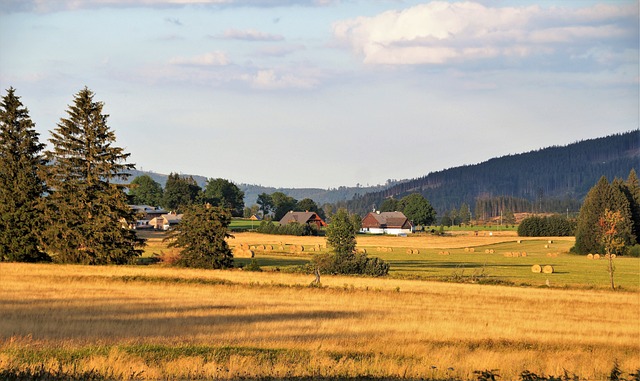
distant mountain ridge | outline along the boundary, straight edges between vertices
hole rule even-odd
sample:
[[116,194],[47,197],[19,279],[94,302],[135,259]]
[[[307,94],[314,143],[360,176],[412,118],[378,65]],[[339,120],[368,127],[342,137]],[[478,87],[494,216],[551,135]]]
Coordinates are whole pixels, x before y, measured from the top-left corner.
[[626,179],[632,167],[637,173],[640,160],[640,129],[628,132],[595,139],[581,141],[564,146],[554,146],[530,152],[499,157],[478,164],[461,166],[430,173],[425,176],[400,182],[383,190],[358,196],[346,203],[350,211],[363,214],[380,205],[384,199],[390,197],[400,198],[411,193],[422,193],[439,213],[457,208],[464,202],[473,207],[477,199],[504,196],[532,201],[544,198],[567,199],[581,201],[589,190],[602,175],[611,180],[616,177]]
[[[389,182],[384,185],[369,187],[342,187],[329,189],[311,188],[281,188],[247,184],[236,184],[245,194],[244,200],[246,206],[254,205],[259,194],[279,191],[297,199],[311,198],[319,205],[327,203],[337,204],[362,215],[381,205],[384,199],[390,197],[400,198],[414,192],[424,194],[441,216],[444,211],[459,207],[464,202],[473,208],[477,199],[502,196],[532,201],[541,198],[569,199],[578,204],[602,175],[611,180],[616,177],[626,178],[633,167],[638,172],[640,160],[640,129],[624,133],[581,141],[564,146],[554,146],[533,151],[494,158],[481,163],[451,168],[431,173],[419,178]],[[143,174],[148,175],[164,187],[168,174],[133,170],[131,179]],[[182,175],[192,177],[203,188],[206,183],[207,177],[195,175]]]

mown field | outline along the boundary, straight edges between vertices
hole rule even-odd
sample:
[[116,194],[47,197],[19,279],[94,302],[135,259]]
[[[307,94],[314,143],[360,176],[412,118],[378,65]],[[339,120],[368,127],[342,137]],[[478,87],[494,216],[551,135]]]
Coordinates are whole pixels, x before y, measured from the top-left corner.
[[[314,276],[288,271],[306,262],[323,239],[241,233],[231,242],[234,247],[243,243],[256,247],[256,259],[266,271],[252,272],[239,270],[215,271],[179,269],[159,265],[141,266],[86,266],[0,263],[0,370],[47,369],[54,373],[70,374],[87,372],[114,379],[140,379],[335,378],[375,378],[476,379],[475,370],[493,370],[505,380],[518,379],[524,369],[539,375],[577,375],[581,379],[606,380],[616,360],[625,378],[640,368],[640,259],[615,258],[621,291],[607,291],[606,263],[566,254],[573,242],[557,238],[517,241],[517,236],[500,234],[440,237],[358,237],[359,247],[392,262],[392,274],[382,279],[323,275],[321,288],[308,286]],[[529,265],[545,261],[558,270],[552,274],[532,274]],[[161,240],[152,240],[146,256],[166,249]],[[294,245],[306,246],[303,253],[276,252]],[[527,251],[527,257],[504,257],[504,252]],[[484,279],[511,286],[479,284]],[[406,254],[407,249],[417,249],[419,254]]]

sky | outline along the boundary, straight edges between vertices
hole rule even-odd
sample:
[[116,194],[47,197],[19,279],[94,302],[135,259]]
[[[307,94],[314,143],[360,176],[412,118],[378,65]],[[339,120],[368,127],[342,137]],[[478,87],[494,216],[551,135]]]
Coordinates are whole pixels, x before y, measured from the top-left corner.
[[0,92],[14,86],[45,144],[77,93],[86,86],[93,91],[109,116],[108,123],[138,169],[167,174],[173,172],[228,179],[234,182],[279,187],[333,187],[384,184],[388,181],[420,177],[434,171],[485,161],[492,158],[634,130],[639,127],[639,10],[637,1],[570,1],[483,0],[469,1],[355,0],[0,0]]

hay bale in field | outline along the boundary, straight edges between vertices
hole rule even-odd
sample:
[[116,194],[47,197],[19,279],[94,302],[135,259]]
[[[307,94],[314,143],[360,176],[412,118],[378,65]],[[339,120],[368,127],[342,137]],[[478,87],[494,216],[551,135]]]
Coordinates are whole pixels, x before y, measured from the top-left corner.
[[289,248],[289,252],[292,253],[296,253],[297,251],[297,246],[295,245],[291,245]]
[[609,254],[605,254],[604,257],[605,259],[609,259],[610,257],[610,255]]
[[265,245],[259,245],[255,248],[260,251],[265,251],[266,247],[265,249]]
[[540,273],[542,270],[540,265],[535,264],[531,267],[531,271],[534,273]]
[[587,256],[587,260],[588,259],[592,260],[594,258],[593,254],[589,253]]
[[420,253],[419,250],[420,249],[413,249],[412,252],[412,254],[418,254]]
[[553,243],[553,240],[548,240],[548,243],[551,244]]
[[266,251],[273,251],[274,249],[273,245],[266,245],[265,247]]
[[444,251],[444,255],[450,255],[450,252],[446,251]]
[[234,257],[239,258],[252,258],[256,255],[255,254],[252,250],[246,249],[241,249],[234,252]]
[[249,250],[256,250],[256,246],[250,246]]
[[506,252],[505,254],[504,252],[504,257],[513,257],[513,253],[511,252]]
[[550,265],[545,265],[542,270],[542,272],[546,274],[550,274],[554,272],[554,270],[552,266]]
[[527,255],[527,253],[526,252],[522,252],[521,255],[522,257],[526,257]]
[[297,246],[299,252],[304,252],[305,250],[304,246],[300,245]]
[[242,245],[241,243],[241,248],[244,250],[249,250],[249,245],[245,243],[243,243]]
[[488,254],[490,251],[489,249],[485,249],[484,252]]
[[522,243],[522,240],[518,239],[520,240],[517,240],[517,243],[520,244]]
[[615,259],[616,258],[616,254],[611,254],[611,259]]
[[598,254],[594,254],[593,259],[598,260],[600,259],[600,255]]
[[393,248],[392,247],[388,247],[387,250],[387,252],[393,252]]
[[365,248],[358,248],[357,251],[357,253],[366,254],[367,252]]
[[551,257],[553,255],[551,253],[547,253],[546,255],[547,257]]
[[406,252],[408,254],[412,254],[412,249],[407,249]]
[[469,252],[469,248],[467,247],[465,247],[464,250],[465,252]]
[[471,248],[468,250],[472,253],[476,252],[475,251],[475,248]]
[[494,249],[490,249],[489,253],[490,252],[492,254],[495,252]]
[[285,251],[285,246],[280,246],[278,247],[279,251]]
[[544,245],[544,248],[547,249],[549,248],[549,245]]

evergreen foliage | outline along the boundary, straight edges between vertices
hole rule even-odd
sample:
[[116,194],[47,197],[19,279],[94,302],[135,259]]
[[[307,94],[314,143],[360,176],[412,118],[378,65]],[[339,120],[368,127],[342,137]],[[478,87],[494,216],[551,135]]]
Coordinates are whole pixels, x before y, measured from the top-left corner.
[[162,204],[163,196],[163,190],[160,184],[147,175],[136,176],[129,186],[129,194],[131,202],[136,205],[148,205],[156,207]]
[[355,252],[356,244],[356,235],[360,227],[353,218],[350,217],[346,209],[340,209],[337,213],[333,215],[331,222],[326,229],[326,240],[328,245],[332,248],[334,253],[338,256],[352,254]]
[[293,211],[296,207],[298,201],[296,199],[281,192],[275,192],[270,195],[273,206],[274,216],[274,220],[278,221],[282,219],[289,211]]
[[522,221],[518,227],[518,235],[524,237],[573,236],[576,226],[575,222],[560,215],[552,215],[554,216],[545,217],[534,216],[526,218]]
[[244,193],[233,183],[225,179],[219,178],[214,179],[208,179],[203,194],[204,201],[209,203],[215,206],[219,206],[229,210],[234,217],[239,217],[243,215],[244,201]]
[[176,264],[180,266],[213,269],[233,268],[233,256],[226,239],[232,237],[229,233],[229,226],[231,222],[231,215],[229,211],[220,207],[208,205],[193,205],[187,208],[180,223],[172,230],[167,238],[171,240],[169,247],[177,247],[183,249]]
[[41,198],[47,189],[41,177],[41,172],[44,165],[44,161],[41,153],[44,145],[39,142],[39,136],[29,115],[28,109],[24,107],[19,97],[15,95],[15,89],[10,88],[0,102],[0,261],[10,261],[31,262],[49,259],[42,251],[38,234],[42,230],[43,215],[41,205]]
[[[575,212],[590,188],[602,175],[612,178],[626,176],[632,168],[636,168],[640,155],[640,129],[625,133],[575,143],[564,147],[552,147],[526,153],[495,158],[479,164],[463,166],[430,173],[423,177],[395,183],[385,189],[356,196],[345,205],[350,212],[368,213],[373,205],[380,205],[391,196],[398,199],[412,193],[420,193],[427,199],[438,213],[458,207],[463,203],[476,206],[473,212],[476,218],[486,220],[500,215],[500,211],[510,209],[514,212],[552,212],[563,213],[568,209]],[[514,199],[499,206],[492,198],[506,194]],[[475,203],[476,199],[488,200],[487,208]]]
[[129,226],[135,223],[134,213],[129,207],[123,185],[114,183],[113,179],[128,180],[128,171],[134,166],[125,162],[130,155],[114,145],[116,139],[114,133],[107,125],[108,115],[103,114],[103,103],[94,101],[94,93],[85,87],[74,96],[74,101],[67,111],[67,118],[62,118],[51,134],[52,150],[46,153],[50,164],[47,173],[47,182],[51,189],[46,205],[46,222],[45,241],[48,252],[57,262],[91,264],[121,264],[128,263],[142,252],[137,247],[143,243]]
[[200,196],[201,189],[197,184],[193,177],[182,177],[176,173],[171,173],[168,177],[164,189],[162,206],[166,209],[180,213],[190,206],[196,203]]
[[634,176],[630,173],[629,178],[631,182],[616,179],[610,184],[604,175],[589,192],[580,210],[576,230],[576,242],[571,251],[581,254],[594,253],[604,253],[605,249],[602,239],[602,232],[599,226],[599,222],[607,209],[620,212],[621,221],[617,226],[618,234],[621,238],[625,247],[630,247],[638,243],[638,237],[635,233],[639,224],[640,220],[635,219],[633,211],[638,207],[632,194],[638,191],[634,184]]

